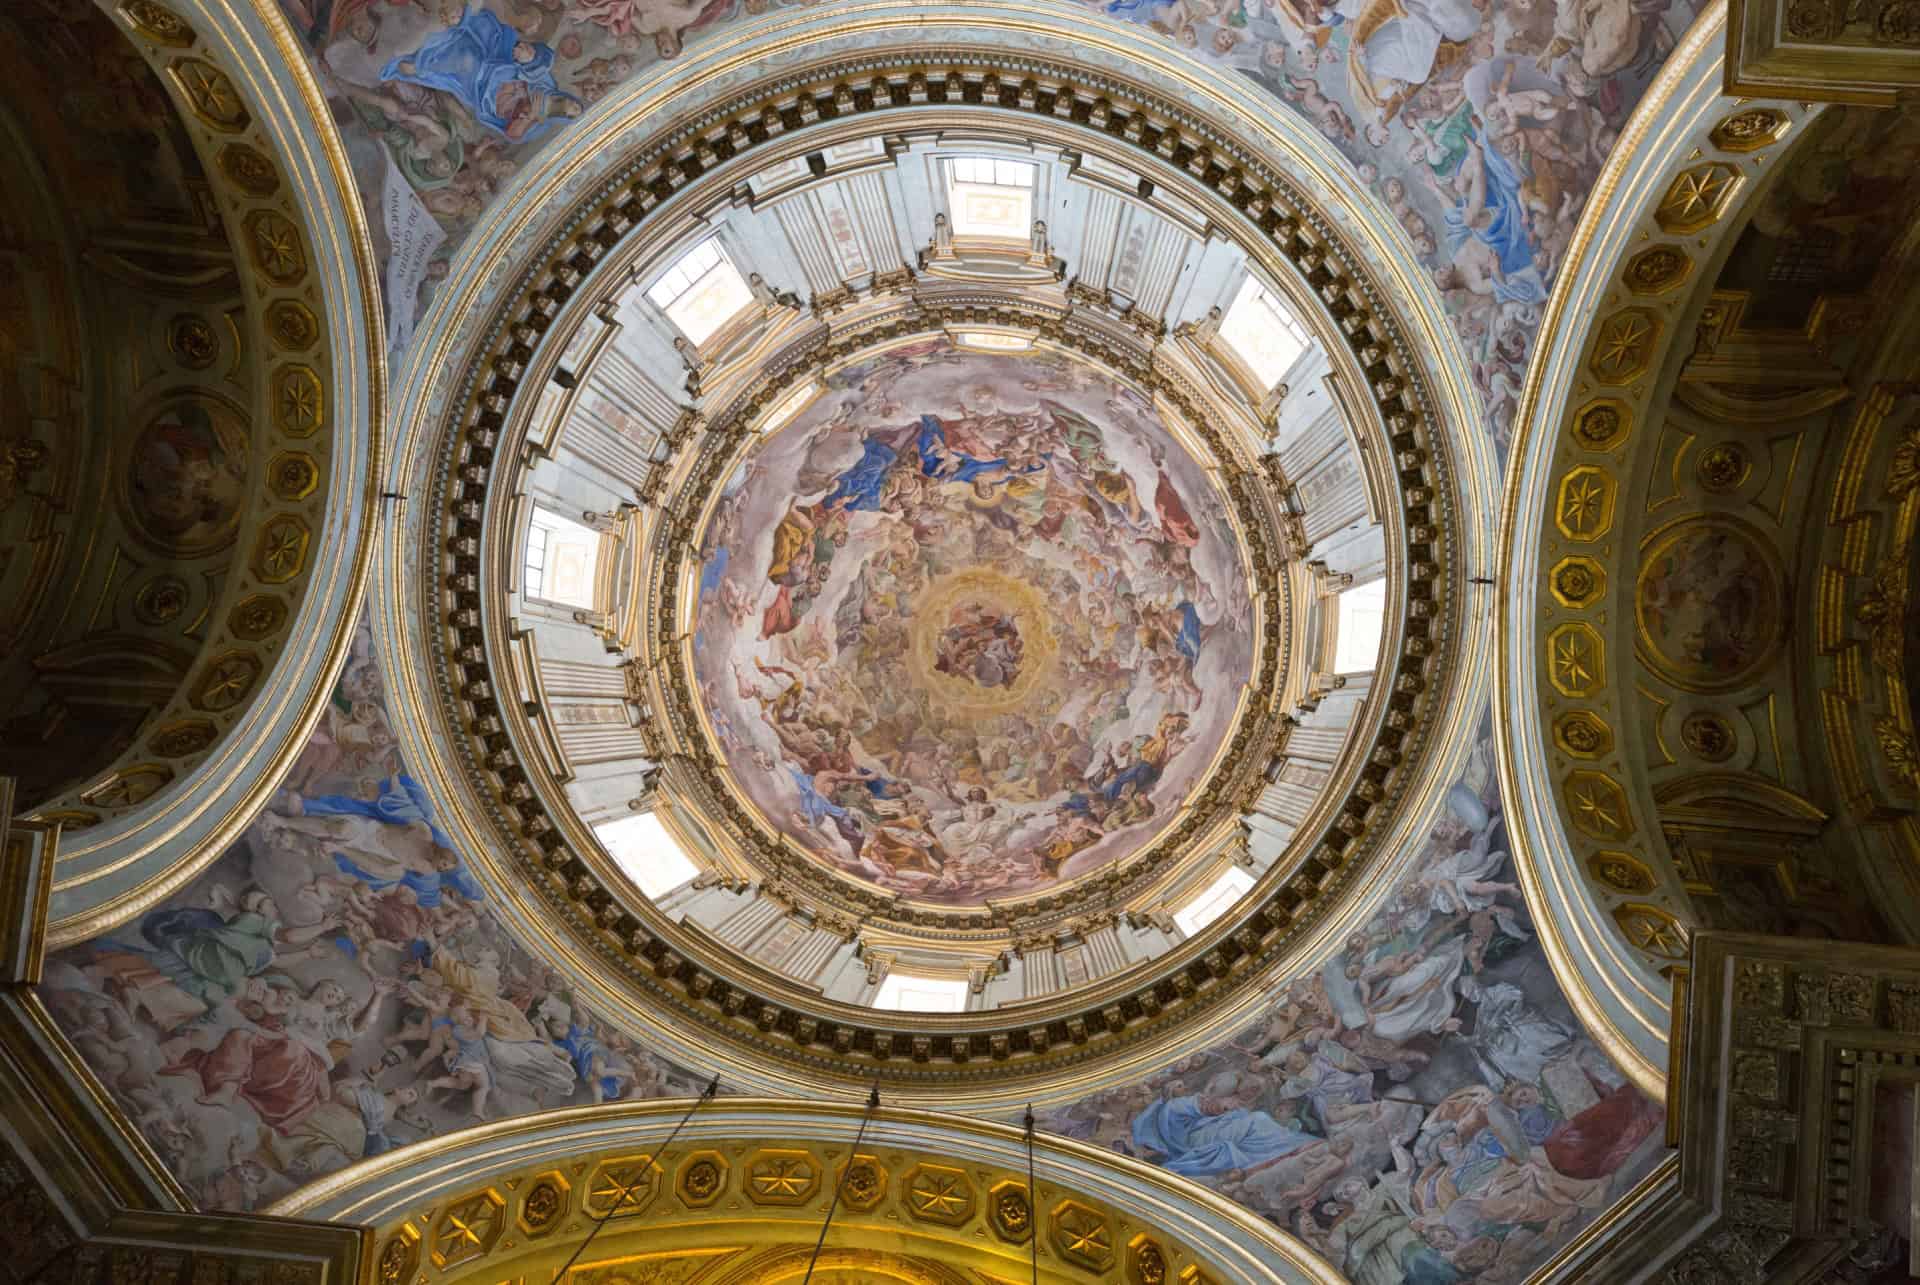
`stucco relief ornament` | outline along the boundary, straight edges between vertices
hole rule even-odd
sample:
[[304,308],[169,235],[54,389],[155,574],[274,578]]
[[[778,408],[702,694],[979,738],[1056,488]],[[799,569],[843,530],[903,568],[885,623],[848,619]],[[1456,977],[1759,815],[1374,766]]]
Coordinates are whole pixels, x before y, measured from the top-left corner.
[[1915,738],[1902,727],[1896,718],[1884,717],[1874,723],[1876,740],[1893,774],[1910,786],[1920,786],[1920,748],[1916,748]]
[[1788,6],[1786,20],[1787,33],[1795,39],[1806,40],[1824,39],[1837,32],[1839,13],[1832,0],[1797,0]]
[[0,439],[0,513],[5,512],[25,490],[30,475],[46,466],[50,453],[45,444],[26,436]]
[[1887,43],[1902,46],[1920,45],[1920,0],[1895,0],[1881,11],[1875,26],[1876,35]]
[[193,29],[180,17],[152,0],[125,0],[120,9],[129,23],[142,35],[156,44],[176,48],[189,47],[196,38]]
[[1724,493],[1735,489],[1744,482],[1750,470],[1750,465],[1746,452],[1735,443],[1721,443],[1708,448],[1700,457],[1697,467],[1697,474],[1703,488],[1714,493]]
[[1217,305],[1210,308],[1203,318],[1182,325],[1176,330],[1176,334],[1204,347],[1212,342],[1219,334],[1223,320],[1223,310]]
[[1719,762],[1731,757],[1737,745],[1737,740],[1731,726],[1718,715],[1703,711],[1692,714],[1683,720],[1681,731],[1682,742],[1691,753],[1704,761]]
[[754,298],[763,308],[771,309],[776,307],[799,308],[799,298],[791,292],[777,290],[767,283],[761,273],[751,272],[748,278],[748,287]]
[[1876,571],[1874,582],[1855,609],[1855,618],[1868,627],[1871,653],[1876,664],[1889,673],[1900,673],[1903,668],[1908,566],[1904,559],[1889,559]]
[[220,350],[213,329],[201,318],[184,314],[170,322],[167,338],[169,350],[184,368],[194,370],[205,369],[217,359]]
[[1916,419],[1904,430],[1899,446],[1895,449],[1889,464],[1886,488],[1887,497],[1902,498],[1920,484],[1920,419]]

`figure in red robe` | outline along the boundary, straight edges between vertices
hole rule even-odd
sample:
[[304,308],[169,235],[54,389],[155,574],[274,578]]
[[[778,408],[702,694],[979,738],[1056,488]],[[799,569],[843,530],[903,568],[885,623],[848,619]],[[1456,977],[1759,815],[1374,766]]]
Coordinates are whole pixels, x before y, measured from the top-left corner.
[[1165,536],[1180,547],[1193,548],[1200,542],[1198,528],[1164,468],[1164,454],[1157,446],[1153,452],[1153,460],[1158,473],[1154,503]]

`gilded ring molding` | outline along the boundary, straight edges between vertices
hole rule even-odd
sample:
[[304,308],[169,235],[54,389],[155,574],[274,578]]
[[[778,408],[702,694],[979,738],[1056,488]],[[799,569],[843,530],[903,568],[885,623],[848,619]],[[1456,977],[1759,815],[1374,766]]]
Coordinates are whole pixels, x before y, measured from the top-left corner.
[[[633,1210],[610,1220],[596,1246],[626,1235],[644,1238],[708,1234],[744,1217],[761,1221],[763,1243],[784,1238],[783,1227],[803,1228],[808,1245],[836,1188],[830,1176],[846,1172],[847,1133],[866,1117],[867,1129],[841,1193],[834,1225],[858,1228],[870,1213],[874,1229],[933,1246],[942,1238],[1010,1255],[1022,1273],[1033,1229],[1050,1245],[1060,1219],[1107,1223],[1106,1253],[1042,1263],[1042,1276],[1142,1281],[1123,1263],[1139,1232],[1193,1283],[1277,1279],[1299,1285],[1334,1285],[1340,1275],[1296,1238],[1204,1187],[1148,1163],[1045,1132],[1034,1135],[1032,1197],[1025,1134],[1013,1126],[945,1113],[886,1106],[868,1114],[853,1103],[721,1097],[695,1109],[669,1149],[669,1136],[692,1103],[683,1098],[554,1110],[481,1125],[360,1162],[285,1196],[266,1210],[269,1215],[357,1223],[375,1228],[380,1254],[428,1248],[448,1210],[502,1204],[488,1232],[537,1225],[543,1238],[522,1252],[572,1248],[594,1213],[631,1185]],[[869,1174],[878,1192],[848,1199]],[[496,1245],[497,1268],[507,1271],[506,1244]]]
[[[1154,359],[1152,344],[1126,326],[1075,309],[1054,310],[979,288],[938,291],[900,304],[860,326],[774,355],[763,375],[715,413],[656,525],[643,572],[642,621],[651,621],[638,661],[671,727],[670,753],[700,779],[675,797],[748,851],[750,860],[780,884],[781,894],[845,919],[956,944],[975,937],[983,942],[1063,927],[1081,897],[1097,882],[1098,904],[1117,911],[1176,866],[1220,851],[1264,784],[1260,771],[1283,743],[1281,696],[1289,661],[1292,592],[1264,474],[1211,423],[1198,388]],[[683,607],[677,597],[720,489],[752,434],[752,424],[799,380],[855,359],[876,345],[902,342],[959,325],[1021,326],[1167,401],[1221,474],[1223,499],[1239,525],[1251,563],[1251,584],[1270,586],[1255,599],[1256,637],[1251,696],[1220,758],[1180,812],[1180,817],[1146,851],[1064,885],[983,908],[948,908],[896,900],[794,854],[737,790],[724,783],[728,770],[704,734]],[[589,834],[568,835],[575,849],[594,845]]]
[[[1430,747],[1431,716],[1451,692],[1456,635],[1446,625],[1461,575],[1451,531],[1458,483],[1431,417],[1425,362],[1407,347],[1395,313],[1334,228],[1246,146],[1132,84],[1043,59],[919,49],[913,62],[871,56],[831,60],[775,81],[725,110],[697,115],[642,145],[616,184],[577,206],[541,259],[496,308],[483,350],[468,363],[459,404],[447,412],[429,548],[456,550],[430,585],[426,636],[469,781],[530,886],[596,956],[649,996],[654,1007],[752,1057],[817,1075],[888,1075],[929,1086],[1004,1079],[1008,1059],[1035,1073],[1124,1050],[1240,993],[1246,980],[1266,976],[1375,861],[1380,817],[1415,779]],[[870,113],[906,125],[921,105],[1039,123],[1122,149],[1151,168],[1176,166],[1196,175],[1225,222],[1256,243],[1261,261],[1290,262],[1340,337],[1336,358],[1356,370],[1391,445],[1398,501],[1387,525],[1394,555],[1405,560],[1405,622],[1394,641],[1373,755],[1297,861],[1271,873],[1242,910],[1168,956],[1143,986],[1138,979],[1072,996],[1073,1004],[1011,1022],[1003,1012],[899,1019],[824,1002],[759,973],[745,985],[723,961],[693,961],[650,905],[628,907],[596,878],[520,762],[488,672],[495,611],[484,602],[481,555],[493,463],[507,447],[519,389],[551,354],[542,339],[630,230],[742,156],[807,123]]]

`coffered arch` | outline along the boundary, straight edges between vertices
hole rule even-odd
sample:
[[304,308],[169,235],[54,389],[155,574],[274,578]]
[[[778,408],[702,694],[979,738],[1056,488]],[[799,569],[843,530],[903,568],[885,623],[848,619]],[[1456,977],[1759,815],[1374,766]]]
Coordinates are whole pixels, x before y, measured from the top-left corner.
[[[1909,306],[1914,193],[1897,179],[1866,199],[1848,176],[1901,153],[1910,123],[1898,113],[1735,100],[1717,92],[1712,48],[1687,71],[1674,60],[1677,110],[1589,211],[1590,260],[1563,300],[1591,320],[1564,328],[1542,358],[1508,479],[1512,535],[1504,565],[1517,590],[1503,618],[1501,701],[1509,781],[1527,797],[1528,894],[1552,909],[1550,943],[1560,975],[1655,1073],[1666,1061],[1669,991],[1684,983],[1692,933],[1720,929],[1858,940],[1912,939],[1903,750],[1904,509],[1895,456]],[[1832,218],[1863,219],[1858,236],[1836,236]],[[1817,252],[1824,266],[1803,273],[1797,265]]]
[[558,1112],[458,1134],[441,1143],[352,1167],[275,1205],[272,1213],[372,1225],[382,1280],[446,1282],[501,1279],[506,1275],[583,1282],[623,1277],[745,1284],[799,1279],[812,1265],[815,1280],[899,1280],[931,1285],[989,1277],[1049,1281],[1187,1282],[1276,1280],[1303,1285],[1340,1279],[1306,1247],[1230,1205],[1137,1162],[1040,1133],[1031,1151],[1019,1129],[935,1113],[844,1104],[721,1099],[703,1104],[671,1099],[584,1112]]
[[[20,557],[8,560],[8,774],[17,778],[15,807],[66,831],[53,897],[54,940],[84,938],[163,896],[227,847],[259,807],[322,713],[322,694],[343,661],[371,557],[371,523],[384,429],[384,373],[371,247],[335,138],[304,65],[277,55],[278,14],[244,5],[130,3],[77,6],[62,37],[90,49],[97,85],[82,75],[43,100],[24,70],[10,120],[26,174],[80,215],[32,241],[22,318],[55,317],[69,303],[85,334],[60,350],[49,335],[8,346],[8,520],[21,523]],[[148,174],[119,176],[101,158],[147,132],[157,139]],[[77,145],[48,102],[89,103],[95,139]],[[35,40],[34,22],[55,22],[50,8],[9,18],[10,57]],[[114,116],[131,101],[144,114],[133,124]],[[133,180],[131,203],[115,194],[115,181]]]

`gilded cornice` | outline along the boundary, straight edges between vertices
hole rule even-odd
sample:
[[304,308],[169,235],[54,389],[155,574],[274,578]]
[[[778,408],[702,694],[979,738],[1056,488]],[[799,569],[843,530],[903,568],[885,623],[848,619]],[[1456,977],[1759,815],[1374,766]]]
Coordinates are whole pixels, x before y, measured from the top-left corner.
[[[1147,1041],[1263,977],[1330,914],[1333,900],[1371,867],[1386,802],[1418,776],[1435,711],[1444,707],[1455,635],[1446,622],[1460,574],[1453,537],[1457,476],[1434,425],[1421,354],[1407,348],[1397,319],[1338,231],[1238,142],[1197,123],[1176,132],[1162,123],[1183,113],[1113,80],[1053,64],[954,50],[950,59],[890,64],[870,57],[830,64],[778,80],[720,114],[695,117],[639,148],[618,182],[575,215],[496,312],[484,357],[467,366],[465,407],[441,422],[460,426],[445,437],[436,549],[455,549],[448,573],[429,588],[445,614],[428,639],[447,641],[444,697],[467,738],[464,756],[498,835],[518,835],[519,885],[531,889],[657,1005],[740,1047],[752,1062],[773,1057],[818,1072],[865,1075],[874,1064],[927,1085],[1005,1078],[1007,1059],[1035,1074]],[[1373,754],[1338,813],[1244,912],[1174,955],[1155,978],[1045,1014],[917,1018],[911,1026],[885,1024],[865,1010],[842,1011],[807,995],[763,997],[763,978],[744,986],[723,962],[695,960],[648,905],[625,907],[599,885],[521,765],[486,667],[491,623],[476,543],[485,535],[494,459],[512,449],[517,391],[537,376],[544,337],[570,306],[595,303],[588,279],[657,208],[672,227],[707,180],[727,182],[732,159],[818,121],[876,112],[907,126],[920,96],[939,106],[953,86],[960,97],[947,105],[995,122],[1025,117],[1033,127],[1091,126],[1150,173],[1169,163],[1196,175],[1224,225],[1258,236],[1261,258],[1280,260],[1319,298],[1356,385],[1368,389],[1393,455],[1401,506],[1389,521],[1391,557],[1411,559],[1398,663],[1379,683],[1390,692]]]

